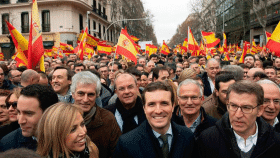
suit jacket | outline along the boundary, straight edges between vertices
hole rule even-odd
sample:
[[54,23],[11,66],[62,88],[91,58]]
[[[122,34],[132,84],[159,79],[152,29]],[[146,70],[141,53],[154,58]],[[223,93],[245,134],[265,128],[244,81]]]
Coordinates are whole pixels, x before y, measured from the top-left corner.
[[37,141],[35,140],[31,137],[25,137],[22,135],[22,131],[21,128],[18,128],[18,129],[10,133],[1,139],[0,144],[0,150],[4,152],[5,151],[10,149],[25,148],[35,151],[36,151],[37,145]]
[[[163,157],[159,142],[153,133],[151,127],[148,122],[149,121],[144,121],[140,126],[133,130],[121,136],[116,147],[113,157],[116,158],[159,158]],[[194,136],[190,130],[173,122],[171,122],[173,137],[169,154],[169,158],[177,158],[190,157],[193,155],[194,145],[194,140],[195,142]]]

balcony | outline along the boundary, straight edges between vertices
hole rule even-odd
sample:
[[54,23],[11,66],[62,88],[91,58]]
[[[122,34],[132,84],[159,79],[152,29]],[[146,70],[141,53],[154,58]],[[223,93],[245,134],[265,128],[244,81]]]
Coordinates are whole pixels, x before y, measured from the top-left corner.
[[0,0],[0,5],[3,4],[10,4],[10,0]]
[[18,0],[17,3],[22,3],[29,2],[29,0]]
[[104,19],[107,20],[107,15],[106,15],[102,12],[100,12],[102,11],[96,8],[94,6],[92,11],[97,14]]
[[42,24],[42,32],[50,32],[50,24]]

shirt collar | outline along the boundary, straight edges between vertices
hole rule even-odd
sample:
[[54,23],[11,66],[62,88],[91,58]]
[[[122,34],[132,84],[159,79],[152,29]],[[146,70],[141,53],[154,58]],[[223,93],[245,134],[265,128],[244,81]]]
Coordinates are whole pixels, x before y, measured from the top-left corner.
[[276,117],[273,124],[273,127],[275,127],[275,125],[279,123],[279,121],[277,117]]
[[[172,137],[173,132],[172,134],[172,129],[171,122],[169,128],[165,134],[167,135],[171,135]],[[158,138],[162,135],[152,129],[153,132],[157,139]]]
[[199,115],[190,127],[190,128],[192,131],[193,133],[199,124],[200,124],[201,120],[201,111]]

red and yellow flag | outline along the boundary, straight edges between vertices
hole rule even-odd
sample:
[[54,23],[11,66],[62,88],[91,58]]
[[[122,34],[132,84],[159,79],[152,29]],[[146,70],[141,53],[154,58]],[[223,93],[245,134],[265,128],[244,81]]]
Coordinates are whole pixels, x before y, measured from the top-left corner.
[[121,33],[119,37],[117,46],[116,51],[117,54],[123,55],[134,62],[136,64],[137,64],[137,60],[136,56],[138,53],[138,51],[136,47],[137,47],[136,45],[127,32],[127,30],[126,29],[122,29]]
[[191,28],[189,28],[188,33],[188,49],[194,51],[199,50],[199,48],[198,44],[195,39],[191,31]]
[[131,38],[134,42],[138,42],[140,39],[135,36],[131,35]]
[[280,56],[280,35],[279,37],[280,31],[280,21],[277,26],[271,35],[271,37],[266,46],[267,46],[268,50],[269,48],[271,52],[275,52],[276,57],[277,56]]
[[256,44],[253,38],[252,43],[251,54],[253,54],[253,55],[257,53],[258,53],[258,49]]
[[44,50],[42,36],[42,31],[41,26],[38,9],[37,0],[33,0],[32,10],[31,17],[31,22],[29,38],[28,51],[28,68],[31,69],[35,69],[38,63],[40,62],[40,70],[44,72],[45,71],[44,64]]
[[185,39],[181,48],[186,52],[187,52],[188,48],[188,38],[185,38]]
[[22,66],[27,66],[28,64],[27,56],[28,48],[28,41],[23,37],[21,33],[16,30],[7,20],[6,22],[9,30],[14,44],[17,50],[17,52],[15,56],[14,60],[17,61],[17,67]]
[[226,52],[228,52],[227,46],[227,42],[226,35],[227,34],[223,33],[223,50],[224,54]]
[[98,43],[97,49],[99,53],[104,53],[108,55],[110,55],[112,51],[112,47],[109,45],[104,44],[100,43],[99,45]]
[[160,53],[161,53],[165,55],[167,55],[171,52],[170,51],[166,43],[165,42],[164,40],[160,51]]
[[244,59],[247,53],[247,51],[250,47],[250,43],[246,41],[245,40],[243,47],[243,51],[241,56],[239,60],[239,63],[244,63]]
[[[99,39],[87,33],[87,30],[86,32],[87,36],[86,37],[86,44],[92,47],[94,47],[98,45]],[[81,43],[80,42],[83,36],[85,31],[83,30],[79,35],[78,40],[77,38],[77,43]]]
[[220,39],[219,39],[215,37],[215,33],[213,32],[207,32],[201,31],[202,37],[203,35],[204,41],[207,43],[205,43],[207,48],[211,48],[216,46],[216,45],[220,43]]
[[270,33],[266,31],[265,30],[266,36],[266,41],[268,42],[271,38],[271,33]]
[[83,34],[80,42],[78,46],[77,47],[77,54],[80,58],[80,60],[83,60],[84,51],[86,44],[87,37],[88,33],[87,34],[88,30],[88,29],[87,26]]

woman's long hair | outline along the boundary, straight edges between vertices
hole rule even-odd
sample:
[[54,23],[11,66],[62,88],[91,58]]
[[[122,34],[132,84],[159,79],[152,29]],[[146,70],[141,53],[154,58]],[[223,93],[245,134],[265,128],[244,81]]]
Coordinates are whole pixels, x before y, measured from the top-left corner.
[[50,153],[52,153],[53,158],[58,158],[60,154],[64,155],[68,158],[71,156],[68,156],[72,153],[66,146],[66,141],[65,141],[68,134],[70,134],[71,130],[72,127],[77,116],[77,113],[80,113],[83,117],[83,111],[76,105],[75,105],[68,103],[60,102],[53,105],[46,110],[42,116],[38,124],[37,135],[38,142],[37,153],[45,157],[45,156],[49,156]]

